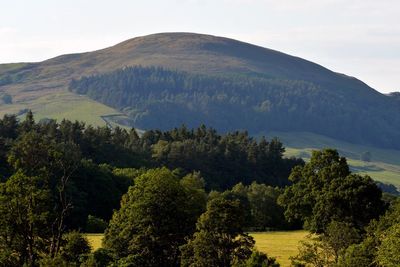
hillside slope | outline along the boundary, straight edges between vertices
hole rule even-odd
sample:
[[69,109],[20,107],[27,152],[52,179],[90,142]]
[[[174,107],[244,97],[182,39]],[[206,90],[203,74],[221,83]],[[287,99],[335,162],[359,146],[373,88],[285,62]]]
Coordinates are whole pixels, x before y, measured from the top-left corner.
[[[57,105],[56,109],[46,108],[55,100],[50,96],[57,96],[58,101],[67,103],[76,98],[67,89],[73,79],[79,80],[83,77],[91,78],[91,94],[88,88],[80,90],[72,88],[72,92],[88,95],[79,97],[82,105],[87,105],[96,109],[105,110],[104,104],[112,107],[109,114],[122,113],[122,120],[143,128],[169,128],[181,123],[192,125],[203,122],[221,130],[248,129],[253,134],[264,131],[303,131],[312,132],[351,142],[400,149],[398,138],[400,134],[400,107],[394,98],[381,94],[355,78],[333,72],[317,64],[276,51],[234,40],[215,36],[189,33],[162,33],[131,39],[111,47],[93,52],[65,55],[37,63],[10,64],[0,65],[0,89],[4,103],[0,105],[0,114],[25,108],[33,108],[36,113],[49,117],[69,116],[75,112],[67,105]],[[139,65],[145,67],[155,66],[161,67],[166,71],[177,71],[179,79],[200,81],[196,86],[186,87],[182,86],[173,88],[173,92],[168,92],[164,89],[161,77],[157,77],[158,90],[139,90],[131,84],[123,85],[127,80],[115,81],[116,74],[126,67]],[[95,112],[88,120],[100,124],[97,116],[107,116],[107,114]],[[106,84],[107,88],[99,91],[95,84]],[[208,81],[215,84],[210,88],[205,85]],[[126,98],[132,99],[130,103],[124,103]],[[194,120],[188,122],[188,113]],[[136,79],[141,80],[149,79],[143,76]],[[113,102],[106,96],[112,96]],[[119,91],[117,96],[112,94]],[[212,100],[203,100],[208,97]]]
[[[329,147],[337,149],[341,155],[346,157],[352,171],[363,175],[365,174],[370,176],[375,180],[385,183],[394,185],[400,190],[400,150],[386,149],[382,149],[374,147],[362,145],[358,145],[333,139],[323,136],[311,133],[303,132],[268,132],[270,133],[262,133],[267,136],[277,136],[283,143],[286,149],[285,155],[289,157],[293,156],[302,158],[307,161],[311,158],[312,150],[318,150]],[[361,161],[362,155],[367,152],[371,155],[369,161]]]
[[40,83],[50,83],[54,86],[65,85],[65,81],[85,75],[104,73],[127,66],[139,65],[144,66],[161,66],[166,68],[206,74],[257,74],[270,77],[300,80],[311,80],[325,85],[336,90],[349,90],[366,95],[376,96],[381,95],[358,80],[341,74],[335,73],[321,66],[300,58],[291,56],[283,53],[227,38],[191,33],[162,33],[131,39],[106,49],[85,53],[64,55],[38,63],[24,64],[19,68],[4,68],[0,66],[0,75],[4,76],[9,75],[15,78],[15,82],[20,83],[33,82],[36,86],[31,88],[41,88]]
[[346,93],[331,89],[318,82],[274,77],[270,78],[252,75],[215,75],[193,74],[186,72],[151,67],[128,67],[105,74],[88,76],[71,82],[70,89],[76,93],[86,95],[95,100],[124,112],[132,118],[133,125],[145,129],[159,128],[164,130],[183,124],[193,127],[203,123],[223,131],[232,131],[238,129],[245,129],[254,134],[265,131],[307,131],[350,142],[392,148],[400,148],[398,140],[400,133],[400,119],[396,114],[400,114],[400,108],[394,99],[381,95],[365,97],[352,91]]

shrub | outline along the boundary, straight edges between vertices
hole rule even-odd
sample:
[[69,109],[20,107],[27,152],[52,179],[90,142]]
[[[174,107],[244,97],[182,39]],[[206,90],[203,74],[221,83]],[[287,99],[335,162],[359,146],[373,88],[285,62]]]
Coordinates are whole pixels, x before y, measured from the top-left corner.
[[275,258],[271,257],[268,257],[265,253],[255,250],[254,249],[250,257],[245,263],[243,266],[244,267],[277,267],[281,266],[277,263]]
[[64,244],[62,248],[61,255],[63,259],[69,263],[79,263],[83,261],[83,257],[90,253],[91,248],[87,239],[80,233],[76,231],[73,231],[66,234],[65,234],[63,238],[65,243]]
[[107,222],[100,218],[90,215],[88,215],[85,231],[88,233],[103,233],[107,227],[108,226]]

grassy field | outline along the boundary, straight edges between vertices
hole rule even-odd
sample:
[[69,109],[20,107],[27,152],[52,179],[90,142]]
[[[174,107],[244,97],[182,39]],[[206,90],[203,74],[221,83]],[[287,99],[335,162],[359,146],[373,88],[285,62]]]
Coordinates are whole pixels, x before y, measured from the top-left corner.
[[[303,231],[278,231],[276,232],[255,232],[250,234],[255,240],[257,249],[268,254],[270,256],[275,257],[282,267],[290,266],[289,256],[295,256],[297,253],[298,242],[304,239],[309,232]],[[101,247],[101,241],[103,237],[103,234],[85,234],[89,241],[91,245],[93,251]]]
[[91,246],[92,250],[93,251],[94,251],[102,247],[102,239],[104,235],[104,234],[99,233],[101,234],[85,234],[85,236],[88,240]]
[[255,246],[259,250],[265,253],[269,256],[275,257],[282,267],[289,266],[291,262],[289,258],[296,255],[298,251],[298,245],[300,240],[304,240],[308,233],[307,231],[279,231],[275,232],[263,232],[251,233],[256,242]]
[[[44,118],[56,119],[58,122],[65,118],[73,121],[78,120],[94,126],[102,126],[106,125],[106,121],[101,116],[108,116],[112,114],[119,114],[121,113],[112,108],[90,99],[87,97],[74,94],[67,91],[60,91],[56,93],[25,101],[17,104],[9,105],[0,105],[0,117],[7,113],[17,113],[21,110],[27,108],[27,107],[32,110],[37,121]],[[115,122],[112,126],[116,126]]]
[[89,99],[87,97],[71,94],[67,92],[56,95],[52,95],[41,99],[42,104],[33,110],[36,119],[49,118],[55,119],[59,121],[65,118],[73,121],[77,120],[84,121],[89,124],[97,126],[101,126],[105,125],[105,121],[102,120],[100,116],[117,112],[111,108]]

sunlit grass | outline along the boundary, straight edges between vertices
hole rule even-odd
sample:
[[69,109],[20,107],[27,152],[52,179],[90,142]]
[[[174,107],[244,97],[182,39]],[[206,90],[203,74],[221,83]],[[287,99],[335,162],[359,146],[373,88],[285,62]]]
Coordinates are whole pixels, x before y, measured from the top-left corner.
[[251,233],[251,236],[255,239],[256,243],[255,245],[258,250],[263,252],[270,256],[275,257],[282,267],[289,266],[291,262],[289,258],[298,254],[298,249],[299,241],[304,240],[309,233],[309,232],[301,230],[302,231],[287,231],[265,232],[261,232]]
[[102,247],[102,241],[104,234],[100,233],[99,234],[95,234],[89,233],[91,234],[84,234],[85,236],[88,240],[91,247],[92,251],[94,251]]

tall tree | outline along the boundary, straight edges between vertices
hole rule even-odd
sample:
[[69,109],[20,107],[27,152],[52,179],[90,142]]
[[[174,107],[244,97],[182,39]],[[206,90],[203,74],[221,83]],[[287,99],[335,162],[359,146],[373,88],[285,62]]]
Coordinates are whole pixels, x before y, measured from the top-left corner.
[[77,169],[80,163],[80,152],[77,146],[71,142],[61,143],[56,145],[55,149],[51,151],[51,159],[55,169],[53,173],[52,181],[54,184],[53,191],[55,195],[54,199],[56,200],[55,210],[56,214],[55,218],[52,224],[52,242],[50,248],[50,255],[53,256],[57,255],[60,249],[61,245],[62,236],[66,228],[65,222],[66,218],[70,213],[73,207],[73,201],[69,193],[70,181],[71,177]]
[[271,187],[264,184],[259,184],[255,182],[248,186],[247,192],[247,196],[249,200],[250,204],[253,221],[253,226],[257,229],[264,230],[268,228],[283,228],[287,227],[285,219],[283,214],[284,212],[283,208],[279,205],[277,203],[278,196],[280,195],[281,191],[280,189]]
[[248,259],[252,253],[252,249],[254,245],[254,241],[252,237],[242,231],[245,224],[246,214],[245,209],[238,199],[234,200],[225,199],[224,197],[217,197],[208,203],[206,212],[200,217],[196,227],[197,231],[189,242],[181,248],[182,252],[181,266],[207,266],[226,267],[241,263]]
[[284,193],[280,196],[279,201],[285,209],[285,215],[288,220],[303,220],[306,228],[317,233],[324,233],[331,220],[348,222],[361,231],[373,219],[379,217],[384,211],[385,205],[381,198],[382,192],[370,177],[351,174],[345,158],[340,156],[336,150],[330,149],[325,149],[321,151],[313,151],[311,159],[304,167],[298,166],[292,172],[289,179],[294,183],[285,189]]
[[359,244],[350,246],[346,251],[340,262],[340,266],[361,267],[398,266],[399,256],[399,246],[398,246],[400,218],[400,201],[398,200],[393,202],[385,214],[386,215],[380,217],[379,220],[373,220],[367,228],[367,232],[363,241]]
[[52,196],[47,181],[40,177],[28,177],[22,171],[18,171],[4,183],[0,183],[0,261],[0,266],[22,266],[26,264],[29,266],[34,266],[40,254],[47,253],[47,247],[51,238],[51,232],[49,227],[51,223]]
[[191,234],[193,221],[193,215],[191,211],[196,210],[189,206],[191,202],[186,190],[179,182],[179,179],[169,170],[165,168],[150,170],[135,180],[135,185],[130,188],[127,194],[123,196],[120,210],[115,212],[106,231],[104,243],[105,247],[113,251],[119,259],[121,264],[130,264],[133,266],[178,266],[179,262],[179,247],[184,243],[185,237]]
[[49,227],[52,231],[52,241],[49,248],[50,255],[54,257],[59,252],[62,235],[65,230],[65,219],[72,208],[72,200],[68,194],[68,189],[71,175],[76,171],[80,161],[80,153],[79,149],[75,144],[70,142],[64,143],[59,143],[45,135],[39,133],[35,131],[30,131],[22,134],[14,144],[9,154],[8,161],[15,171],[19,170],[25,175],[31,177],[41,177],[48,184],[53,196],[54,207],[52,210],[53,222]]

